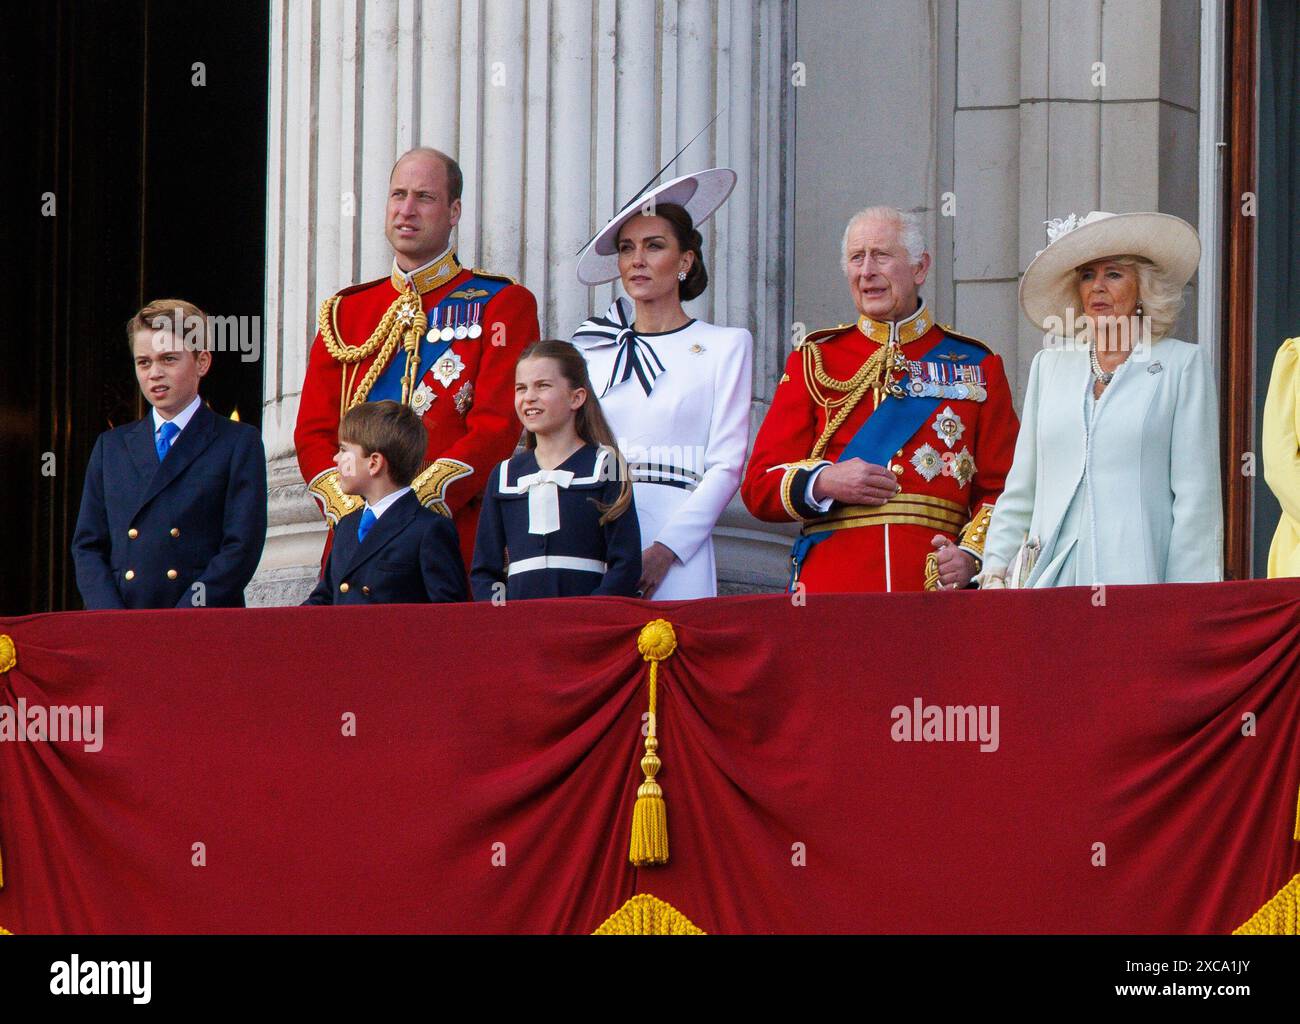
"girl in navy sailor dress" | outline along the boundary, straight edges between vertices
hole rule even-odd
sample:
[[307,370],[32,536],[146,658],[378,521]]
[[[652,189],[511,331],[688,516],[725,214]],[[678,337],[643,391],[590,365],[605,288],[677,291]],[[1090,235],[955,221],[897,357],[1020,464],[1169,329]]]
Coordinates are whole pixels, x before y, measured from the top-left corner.
[[524,349],[516,368],[515,410],[525,430],[525,450],[495,467],[485,489],[470,577],[474,601],[489,601],[572,596],[635,596],[641,573],[641,541],[630,477],[592,389],[583,356],[567,341],[543,340]]

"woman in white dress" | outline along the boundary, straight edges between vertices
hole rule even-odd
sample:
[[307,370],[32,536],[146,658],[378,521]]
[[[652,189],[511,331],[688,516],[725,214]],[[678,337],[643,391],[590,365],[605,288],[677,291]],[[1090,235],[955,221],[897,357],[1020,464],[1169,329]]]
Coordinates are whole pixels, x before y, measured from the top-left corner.
[[1167,337],[1182,307],[1182,290],[1199,263],[1200,245],[1196,231],[1182,219],[1157,213],[1113,214],[1099,212],[1049,223],[1050,244],[1032,261],[1021,282],[1020,303],[1029,320],[1044,330],[1047,346],[1033,358],[1013,464],[990,523],[979,582],[983,588],[1191,582],[1221,580],[1223,533],[1216,388],[1210,360],[1200,346]]
[[578,264],[578,277],[585,285],[620,279],[629,298],[618,298],[603,317],[594,317],[580,326],[571,340],[583,352],[602,407],[632,473],[643,548],[642,596],[659,600],[709,597],[717,594],[716,567],[711,535],[718,518],[738,488],[746,456],[751,396],[752,338],[747,330],[712,325],[688,316],[681,304],[703,293],[708,281],[697,226],[723,203],[737,180],[733,170],[717,168],[678,178],[634,199],[591,241]]

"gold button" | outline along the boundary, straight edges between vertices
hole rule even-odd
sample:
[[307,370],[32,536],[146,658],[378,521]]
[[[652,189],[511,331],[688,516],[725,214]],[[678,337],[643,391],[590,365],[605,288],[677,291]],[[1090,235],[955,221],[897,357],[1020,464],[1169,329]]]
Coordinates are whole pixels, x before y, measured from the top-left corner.
[[363,586],[362,591],[364,595],[370,595],[370,588],[367,586]]
[[169,580],[173,580],[177,579],[178,575],[178,571],[174,569],[167,570],[167,576]]
[[349,584],[345,582],[341,583],[339,588],[341,593],[347,593],[349,590]]
[[892,472],[898,475],[902,475],[904,471],[903,467],[899,466],[892,466],[891,469]]
[[896,454],[896,457],[902,457],[903,455],[903,450],[899,449]]
[[134,528],[128,529],[128,537],[133,540],[138,537],[138,529]]
[[135,576],[134,570],[127,570],[124,575],[124,579],[128,581],[133,580]]
[[174,538],[180,537],[180,532],[178,528],[173,527],[170,531],[170,535]]

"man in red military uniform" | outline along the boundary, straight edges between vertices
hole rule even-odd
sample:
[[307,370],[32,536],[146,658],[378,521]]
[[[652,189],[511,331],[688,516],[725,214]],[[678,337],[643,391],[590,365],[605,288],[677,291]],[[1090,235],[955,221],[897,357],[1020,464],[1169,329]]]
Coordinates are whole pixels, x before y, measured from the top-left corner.
[[360,499],[341,492],[334,462],[341,415],[359,402],[394,399],[410,406],[421,418],[428,434],[427,465],[412,484],[423,505],[455,519],[466,564],[471,558],[481,497],[491,467],[512,454],[521,432],[513,407],[515,365],[522,348],[539,338],[536,300],[526,288],[505,277],[462,267],[449,246],[450,232],[461,216],[462,173],[454,159],[436,150],[419,148],[400,157],[391,173],[384,230],[395,254],[391,274],[379,280],[343,289],[322,304],[300,401],[294,440],[303,477],[330,525],[360,505]]
[[857,322],[811,333],[792,353],[756,440],[740,490],[748,510],[760,520],[801,522],[802,529],[793,554],[792,588],[801,582],[808,592],[953,589],[967,586],[978,569],[988,522],[1012,461],[1018,425],[1001,360],[984,345],[936,324],[919,295],[930,265],[917,219],[890,207],[873,207],[853,217],[844,235],[843,267],[860,316]]

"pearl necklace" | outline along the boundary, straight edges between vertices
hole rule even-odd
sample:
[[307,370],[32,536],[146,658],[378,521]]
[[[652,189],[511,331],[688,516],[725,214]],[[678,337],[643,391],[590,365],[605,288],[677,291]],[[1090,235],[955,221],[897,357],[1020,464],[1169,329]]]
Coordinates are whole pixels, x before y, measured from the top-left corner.
[[1108,385],[1112,380],[1114,376],[1114,371],[1104,371],[1101,367],[1097,355],[1095,344],[1089,346],[1090,359],[1093,376],[1098,381],[1104,386]]

